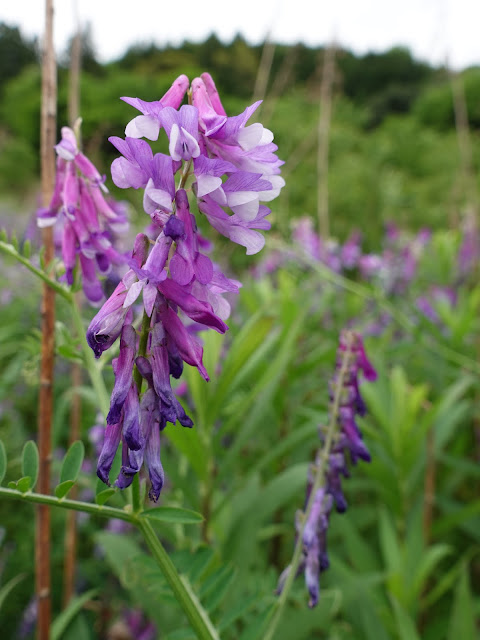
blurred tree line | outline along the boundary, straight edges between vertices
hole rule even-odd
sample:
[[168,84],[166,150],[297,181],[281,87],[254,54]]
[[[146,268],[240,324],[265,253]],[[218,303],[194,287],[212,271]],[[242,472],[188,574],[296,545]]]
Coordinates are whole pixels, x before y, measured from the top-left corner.
[[[332,215],[338,212],[340,220],[332,226],[338,234],[350,224],[360,203],[379,221],[393,214],[408,222],[422,218],[433,224],[445,215],[444,206],[455,192],[458,151],[456,147],[454,108],[449,71],[414,59],[408,49],[397,47],[383,53],[369,53],[360,57],[344,49],[336,50],[333,122],[331,126],[331,170],[330,195]],[[212,34],[204,42],[160,47],[152,43],[135,43],[117,60],[102,65],[98,60],[88,27],[82,38],[81,105],[83,142],[86,152],[106,170],[116,153],[108,141],[109,135],[122,135],[125,125],[134,115],[133,108],[119,100],[120,96],[137,96],[147,100],[159,100],[179,72],[193,77],[207,69],[214,77],[227,110],[231,114],[240,113],[251,99],[262,55],[263,45],[252,46],[239,34],[226,44]],[[274,53],[263,105],[258,113],[265,125],[273,129],[283,157],[287,159],[286,174],[295,176],[282,203],[281,219],[316,211],[316,136],[320,87],[325,49],[296,45],[272,44]],[[40,93],[40,66],[38,42],[23,37],[18,28],[0,24],[0,189],[5,192],[23,189],[38,173]],[[475,136],[480,129],[480,67],[462,71],[469,120]],[[59,97],[58,128],[67,123],[68,77],[71,44],[59,59],[58,77]]]

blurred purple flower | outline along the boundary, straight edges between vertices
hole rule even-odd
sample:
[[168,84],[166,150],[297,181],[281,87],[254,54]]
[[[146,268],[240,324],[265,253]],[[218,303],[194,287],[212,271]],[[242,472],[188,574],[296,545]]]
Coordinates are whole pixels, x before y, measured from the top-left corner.
[[[329,389],[331,404],[331,410],[337,413],[330,418],[336,422],[337,430],[323,474],[323,485],[316,489],[312,497],[317,472],[322,463],[321,451],[318,453],[315,466],[309,470],[304,510],[309,512],[303,528],[302,544],[303,556],[297,571],[297,576],[303,572],[309,596],[309,607],[314,607],[319,601],[319,575],[329,567],[329,560],[327,552],[327,533],[331,511],[334,503],[338,513],[346,512],[347,503],[342,491],[341,477],[350,477],[346,461],[347,452],[352,464],[356,464],[358,458],[370,462],[370,455],[362,439],[361,433],[355,418],[366,414],[366,406],[359,390],[359,377],[360,371],[368,381],[374,381],[378,375],[366,355],[361,335],[352,331],[343,331],[340,336],[335,373]],[[281,593],[291,568],[287,567],[280,576],[277,588],[277,594]],[[296,520],[297,539],[306,515],[299,511]],[[338,409],[334,400],[338,396]]]

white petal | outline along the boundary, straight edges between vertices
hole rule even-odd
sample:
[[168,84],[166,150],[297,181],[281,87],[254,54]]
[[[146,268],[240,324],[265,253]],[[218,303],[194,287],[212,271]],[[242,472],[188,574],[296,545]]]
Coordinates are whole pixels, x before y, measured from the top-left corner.
[[197,176],[197,196],[201,197],[212,192],[222,186],[222,178],[213,176],[206,174],[201,175]]
[[142,280],[136,282],[131,285],[129,289],[123,305],[124,308],[128,308],[135,302],[139,295],[146,281]]
[[140,115],[135,118],[128,123],[125,130],[126,136],[134,138],[140,138],[144,137],[153,141],[157,140],[159,135],[160,125],[157,120],[156,120],[150,116]]

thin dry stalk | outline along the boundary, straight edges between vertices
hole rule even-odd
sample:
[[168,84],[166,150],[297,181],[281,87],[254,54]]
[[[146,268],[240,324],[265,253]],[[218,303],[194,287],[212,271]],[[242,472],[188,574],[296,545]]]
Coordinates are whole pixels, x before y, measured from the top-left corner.
[[460,170],[465,191],[468,199],[467,208],[474,213],[476,223],[478,219],[479,201],[475,176],[469,122],[463,82],[459,73],[452,75],[451,85],[452,89],[455,118],[456,131],[460,155]]
[[70,126],[73,128],[78,117],[79,117],[80,105],[80,82],[81,60],[81,53],[82,41],[80,27],[72,40],[70,67],[69,82],[68,109],[68,114]]
[[320,95],[320,114],[318,128],[317,182],[318,186],[317,212],[318,218],[320,235],[327,241],[330,234],[329,215],[328,192],[328,169],[329,139],[331,119],[332,103],[332,93],[335,74],[335,46],[333,43],[325,50]]
[[275,44],[270,41],[270,33],[268,33],[263,48],[255,83],[253,98],[253,102],[264,99],[272,66],[275,49]]
[[[39,492],[48,494],[50,490],[51,434],[53,407],[55,298],[54,290],[44,284],[41,310],[42,324],[41,360],[38,414],[38,444],[40,461],[38,486]],[[56,77],[56,68],[53,38],[53,0],[45,0],[45,29],[42,66],[41,146],[41,171],[42,199],[44,206],[48,206],[53,190],[55,175],[55,158],[54,149],[56,134],[56,100],[57,96]],[[38,607],[37,638],[41,640],[48,640],[50,631],[51,613],[50,546],[50,512],[48,506],[42,504],[37,508],[35,560],[36,590]],[[46,265],[50,264],[54,258],[53,227],[43,228],[44,257]]]
[[[468,233],[476,233],[479,227],[479,196],[476,183],[468,114],[464,86],[461,75],[457,73],[452,76],[452,87],[457,137],[460,154],[460,166],[462,181],[468,198],[466,210],[463,221]],[[473,419],[473,429],[476,443],[477,443],[475,455],[476,459],[480,459],[480,417],[477,413]],[[476,346],[477,356],[480,357],[480,340],[476,340]],[[480,266],[477,261],[474,274],[478,276]],[[479,395],[477,392],[476,397],[478,406]]]
[[283,61],[281,67],[276,75],[269,95],[268,102],[266,100],[263,105],[262,116],[262,122],[266,125],[271,118],[277,103],[278,99],[285,91],[292,79],[293,68],[297,58],[297,50],[294,48],[290,48]]

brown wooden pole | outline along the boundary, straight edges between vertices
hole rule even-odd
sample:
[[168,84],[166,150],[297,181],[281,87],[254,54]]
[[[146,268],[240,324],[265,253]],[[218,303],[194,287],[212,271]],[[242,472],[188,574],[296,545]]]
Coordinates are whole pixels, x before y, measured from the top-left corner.
[[[55,315],[55,299],[54,290],[44,283],[41,310],[42,332],[40,381],[38,407],[38,444],[40,461],[38,487],[39,492],[48,494],[50,490],[51,433],[53,407],[54,341]],[[55,156],[54,149],[56,134],[56,67],[53,40],[53,0],[45,0],[45,27],[42,60],[41,146],[41,181],[43,206],[48,207],[51,198],[55,177]],[[50,539],[50,512],[47,505],[37,506],[35,561],[36,590],[38,609],[37,636],[38,640],[49,640],[51,617]],[[42,230],[45,263],[47,267],[54,259],[53,227],[47,227]]]

